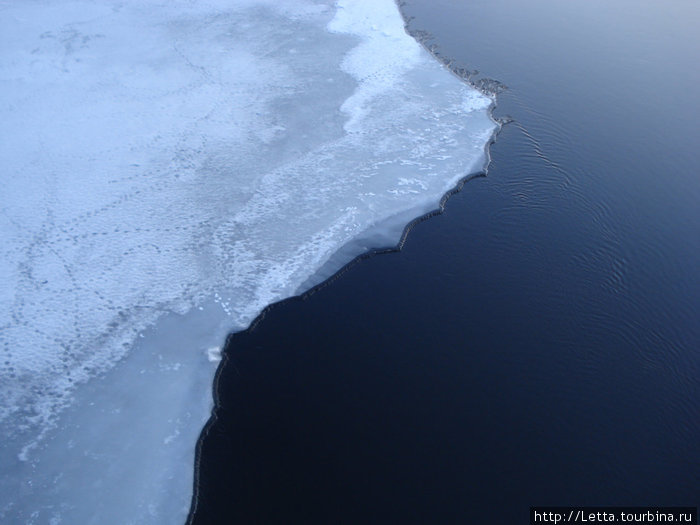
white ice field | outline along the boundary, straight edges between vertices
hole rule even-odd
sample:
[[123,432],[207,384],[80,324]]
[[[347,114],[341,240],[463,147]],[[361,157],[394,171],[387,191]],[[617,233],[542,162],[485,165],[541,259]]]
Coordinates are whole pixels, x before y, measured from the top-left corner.
[[488,111],[493,101],[461,82],[405,33],[402,18],[392,0],[88,0],[15,0],[0,2],[0,450],[0,522],[42,524],[171,524],[184,522],[191,499],[195,442],[211,408],[211,388],[220,348],[228,331],[244,329],[266,305],[302,292],[364,249],[395,244],[408,220],[436,208],[441,197],[462,178],[485,167],[486,146],[496,127]]

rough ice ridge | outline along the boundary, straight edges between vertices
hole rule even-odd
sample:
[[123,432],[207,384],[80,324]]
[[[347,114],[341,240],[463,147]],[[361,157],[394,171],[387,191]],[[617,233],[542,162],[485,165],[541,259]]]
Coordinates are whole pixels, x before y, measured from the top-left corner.
[[[194,441],[206,413],[213,368],[225,332],[246,327],[266,305],[302,291],[319,280],[319,269],[337,268],[359,249],[396,241],[401,225],[432,208],[459,179],[484,167],[486,145],[496,127],[487,112],[492,101],[459,81],[405,33],[401,17],[392,0],[285,0],[168,0],[36,0],[0,4],[0,236],[0,448],[0,519],[37,522],[170,523],[183,517],[189,498]],[[120,428],[130,429],[138,438],[127,439]],[[85,508],[88,500],[103,501],[99,507]],[[122,465],[108,468],[117,456]]]

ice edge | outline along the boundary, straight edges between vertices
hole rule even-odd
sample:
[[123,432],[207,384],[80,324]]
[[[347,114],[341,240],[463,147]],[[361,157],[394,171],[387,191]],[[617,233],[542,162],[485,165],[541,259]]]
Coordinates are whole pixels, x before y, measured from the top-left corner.
[[[356,255],[350,260],[340,265],[328,276],[299,294],[269,304],[256,316],[247,328],[229,333],[218,355],[220,359],[216,370],[212,388],[213,409],[196,442],[192,496],[190,508],[185,525],[192,525],[199,503],[200,472],[202,447],[211,429],[217,420],[217,410],[220,406],[219,397],[219,386],[221,375],[229,360],[229,354],[226,350],[236,336],[254,329],[264,318],[270,310],[286,303],[300,300],[331,284],[353,266],[364,260],[380,254],[400,252],[413,228],[420,223],[444,212],[446,204],[453,195],[461,191],[466,183],[473,179],[487,176],[491,157],[490,148],[496,141],[504,122],[494,117],[494,112],[497,106],[497,95],[506,87],[498,81],[488,78],[486,82],[474,82],[470,71],[457,67],[452,60],[438,53],[436,47],[427,45],[426,40],[421,38],[409,29],[409,19],[402,8],[407,3],[403,0],[392,0],[402,18],[404,32],[418,43],[443,67],[458,79],[491,99],[488,109],[488,115],[495,127],[489,139],[484,146],[484,161],[479,171],[459,176],[456,184],[441,197],[434,209],[422,212],[404,225],[398,242],[392,246],[371,248]],[[349,245],[358,245],[373,232],[385,229],[387,223],[392,223],[392,218],[388,218],[355,238]],[[327,265],[322,265],[310,279],[323,272]],[[336,255],[344,251],[349,246],[345,245],[336,250]]]

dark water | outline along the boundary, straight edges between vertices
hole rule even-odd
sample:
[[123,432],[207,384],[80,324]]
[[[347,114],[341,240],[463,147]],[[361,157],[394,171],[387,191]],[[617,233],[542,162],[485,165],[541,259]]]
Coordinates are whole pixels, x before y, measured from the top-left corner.
[[410,27],[430,31],[443,54],[506,84],[495,115],[512,115],[493,148],[489,176],[472,180],[448,202],[445,213],[415,226],[401,252],[366,259],[311,296],[275,306],[253,330],[231,337],[218,386],[218,419],[202,442],[196,523],[305,523],[314,524],[424,523],[525,524],[530,505],[699,505],[700,485],[700,134],[699,1],[607,0],[463,1],[413,0],[404,11],[416,17]]

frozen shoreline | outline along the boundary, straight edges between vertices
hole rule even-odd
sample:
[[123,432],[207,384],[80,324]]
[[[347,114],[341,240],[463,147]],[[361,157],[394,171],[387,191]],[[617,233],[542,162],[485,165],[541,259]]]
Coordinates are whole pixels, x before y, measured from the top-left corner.
[[[105,7],[75,2],[27,14],[16,8],[15,20],[31,20],[31,27],[13,27],[15,61],[1,71],[10,104],[4,136],[9,175],[18,174],[8,192],[6,272],[17,283],[14,296],[3,297],[3,342],[7,363],[0,371],[13,388],[4,392],[3,436],[0,517],[29,520],[122,523],[134,519],[166,524],[185,518],[191,489],[193,445],[211,407],[212,349],[233,329],[244,329],[267,305],[307,290],[368,249],[397,244],[409,221],[438,207],[444,195],[468,174],[481,171],[487,161],[487,146],[497,126],[490,117],[491,100],[459,82],[405,34],[397,6],[388,1],[343,3],[335,14],[326,6],[301,1],[282,9],[255,9],[256,2],[242,2],[233,13],[210,1],[198,12],[175,5],[162,21],[145,18],[142,25],[155,24],[144,45],[156,50],[152,56],[123,55],[118,42],[133,31],[129,21],[152,13],[132,7],[110,14]],[[249,33],[259,37],[252,49],[228,48]],[[100,501],[98,508],[80,508],[88,500]],[[41,319],[43,330],[24,333]],[[177,122],[179,132],[159,135]],[[319,115],[308,115],[304,108],[312,104]],[[262,49],[269,64],[254,59]],[[232,98],[228,90],[242,90],[243,96]],[[38,338],[54,329],[53,340]],[[278,26],[261,31],[272,19]],[[11,26],[8,8],[3,26]],[[183,92],[171,92],[173,80]]]

